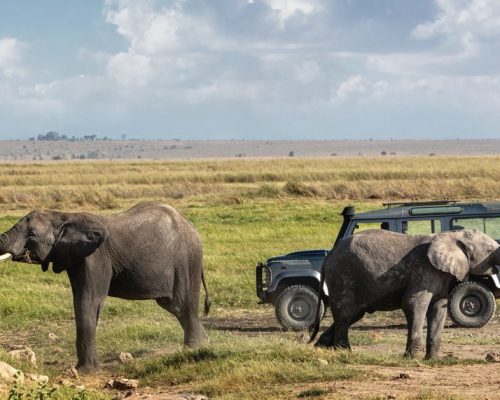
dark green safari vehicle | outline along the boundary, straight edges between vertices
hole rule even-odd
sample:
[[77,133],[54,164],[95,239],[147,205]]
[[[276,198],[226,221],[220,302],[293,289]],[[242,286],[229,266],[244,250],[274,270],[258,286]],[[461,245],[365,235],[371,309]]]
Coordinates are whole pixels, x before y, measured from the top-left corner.
[[[386,203],[382,209],[357,214],[354,207],[346,207],[342,213],[344,220],[335,242],[365,229],[384,229],[407,234],[429,234],[462,229],[477,229],[487,234],[500,243],[500,202],[480,203],[469,203],[453,201],[434,201],[430,202]],[[257,295],[262,303],[270,303],[274,305],[277,319],[284,328],[290,330],[300,330],[308,328],[314,320],[319,295],[323,300],[323,313],[328,294],[326,286],[319,289],[321,264],[329,251],[325,249],[298,251],[270,258],[266,262],[258,264],[256,268],[256,283]],[[450,290],[448,305],[449,317],[456,325],[464,327],[482,327],[495,315],[496,299],[500,297],[500,267],[497,267],[497,273],[489,276],[470,276],[469,281],[454,283]]]

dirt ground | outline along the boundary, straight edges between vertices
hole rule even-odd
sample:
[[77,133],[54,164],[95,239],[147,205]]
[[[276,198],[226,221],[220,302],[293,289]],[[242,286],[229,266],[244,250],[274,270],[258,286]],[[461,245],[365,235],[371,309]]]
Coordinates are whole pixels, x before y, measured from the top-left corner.
[[[407,367],[394,367],[363,365],[350,365],[349,367],[372,373],[373,377],[362,380],[348,381],[315,382],[310,384],[293,385],[285,386],[289,391],[290,398],[303,397],[308,391],[312,393],[319,389],[319,396],[313,398],[354,399],[413,399],[418,398],[423,400],[428,398],[493,400],[500,399],[500,362],[491,362],[484,364],[441,366],[431,366],[423,364]],[[450,343],[453,336],[480,338],[483,343],[498,336],[500,327],[500,322],[497,318],[481,329],[465,329],[454,327],[448,320],[445,328],[444,337],[451,337],[447,340],[443,340],[441,351],[443,356],[481,360],[485,360],[488,353],[500,353],[499,345],[492,344],[467,344],[461,345]],[[229,331],[244,336],[259,336],[283,334],[271,311],[268,307],[265,312],[235,314],[206,318],[204,324],[211,329]],[[353,334],[357,331],[362,331],[374,336],[388,334],[406,336],[405,320],[398,313],[388,313],[384,316],[366,318],[352,327]],[[184,394],[174,393],[165,388],[139,390],[131,399],[180,399],[189,398]],[[401,354],[403,350],[399,344],[353,345],[353,352],[361,350],[373,353]],[[299,341],[307,340],[308,334],[294,333]],[[322,327],[326,327],[330,322],[327,317],[323,322]]]

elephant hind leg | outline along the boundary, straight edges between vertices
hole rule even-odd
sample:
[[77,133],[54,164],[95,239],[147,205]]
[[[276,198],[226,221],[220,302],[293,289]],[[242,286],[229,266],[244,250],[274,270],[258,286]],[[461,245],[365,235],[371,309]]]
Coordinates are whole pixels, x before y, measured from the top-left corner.
[[204,344],[208,339],[204,329],[199,320],[197,309],[195,311],[189,307],[184,307],[184,309],[175,304],[168,298],[165,297],[156,299],[156,301],[160,306],[168,311],[177,318],[184,332],[184,345],[191,348],[197,348]]
[[334,328],[334,324],[333,324],[323,332],[320,336],[315,344],[315,346],[322,347],[332,347],[333,345]]
[[341,314],[336,316],[334,324],[335,328],[333,339],[333,345],[335,349],[346,349],[351,350],[348,333],[350,326],[357,322],[364,316],[365,312],[364,310],[359,310],[354,313],[349,315]]

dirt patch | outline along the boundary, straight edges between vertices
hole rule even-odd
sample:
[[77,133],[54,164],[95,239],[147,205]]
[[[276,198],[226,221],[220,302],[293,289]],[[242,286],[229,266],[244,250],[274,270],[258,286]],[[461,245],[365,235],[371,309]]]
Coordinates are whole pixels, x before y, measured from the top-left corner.
[[[364,365],[349,365],[352,368],[370,372],[373,377],[354,381],[316,382],[311,384],[289,385],[290,397],[298,397],[364,399],[370,398],[395,399],[435,398],[484,399],[500,399],[500,363],[441,366],[424,365],[405,367],[368,366]],[[499,353],[498,338],[499,327],[498,318],[481,329],[468,329],[455,327],[449,320],[445,326],[441,350],[442,356],[480,361],[484,361],[488,353]],[[381,313],[369,316],[352,327],[352,334],[363,332],[376,338],[389,334],[398,338],[397,342],[386,343],[360,344],[353,346],[353,351],[362,351],[383,354],[402,354],[406,334],[406,323],[401,313]],[[277,322],[271,310],[267,309],[254,312],[239,312],[235,314],[206,318],[205,325],[210,329],[228,331],[247,336],[270,335],[280,335],[285,334]],[[285,333],[288,335],[296,335],[298,340],[304,342],[308,337],[307,333]],[[322,324],[323,330],[332,322],[327,317]]]
[[431,367],[427,366],[415,367],[403,367],[357,366],[353,368],[374,372],[377,377],[360,381],[323,382],[305,386],[303,385],[290,388],[290,395],[298,396],[312,388],[316,388],[325,393],[324,398],[332,397],[349,398],[414,399],[420,396],[424,399],[433,395],[443,398],[454,396],[461,399],[478,399],[487,400],[500,399],[500,364],[466,366],[462,365],[443,367]]

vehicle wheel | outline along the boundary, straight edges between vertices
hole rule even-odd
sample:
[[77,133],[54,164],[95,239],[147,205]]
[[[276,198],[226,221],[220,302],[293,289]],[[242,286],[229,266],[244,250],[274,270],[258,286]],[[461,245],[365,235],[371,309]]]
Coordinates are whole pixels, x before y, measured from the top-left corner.
[[[288,287],[281,291],[277,298],[275,305],[275,311],[278,322],[282,325],[285,330],[299,331],[308,329],[310,325],[314,323],[318,301],[318,295],[316,291],[309,286],[301,285],[294,285]],[[323,316],[325,308],[322,300],[321,305],[320,315]]]
[[480,328],[490,321],[494,314],[496,309],[496,301],[492,292],[485,285],[475,282],[463,282],[455,287],[451,292],[448,301],[448,308],[450,319],[457,325],[463,327]]

